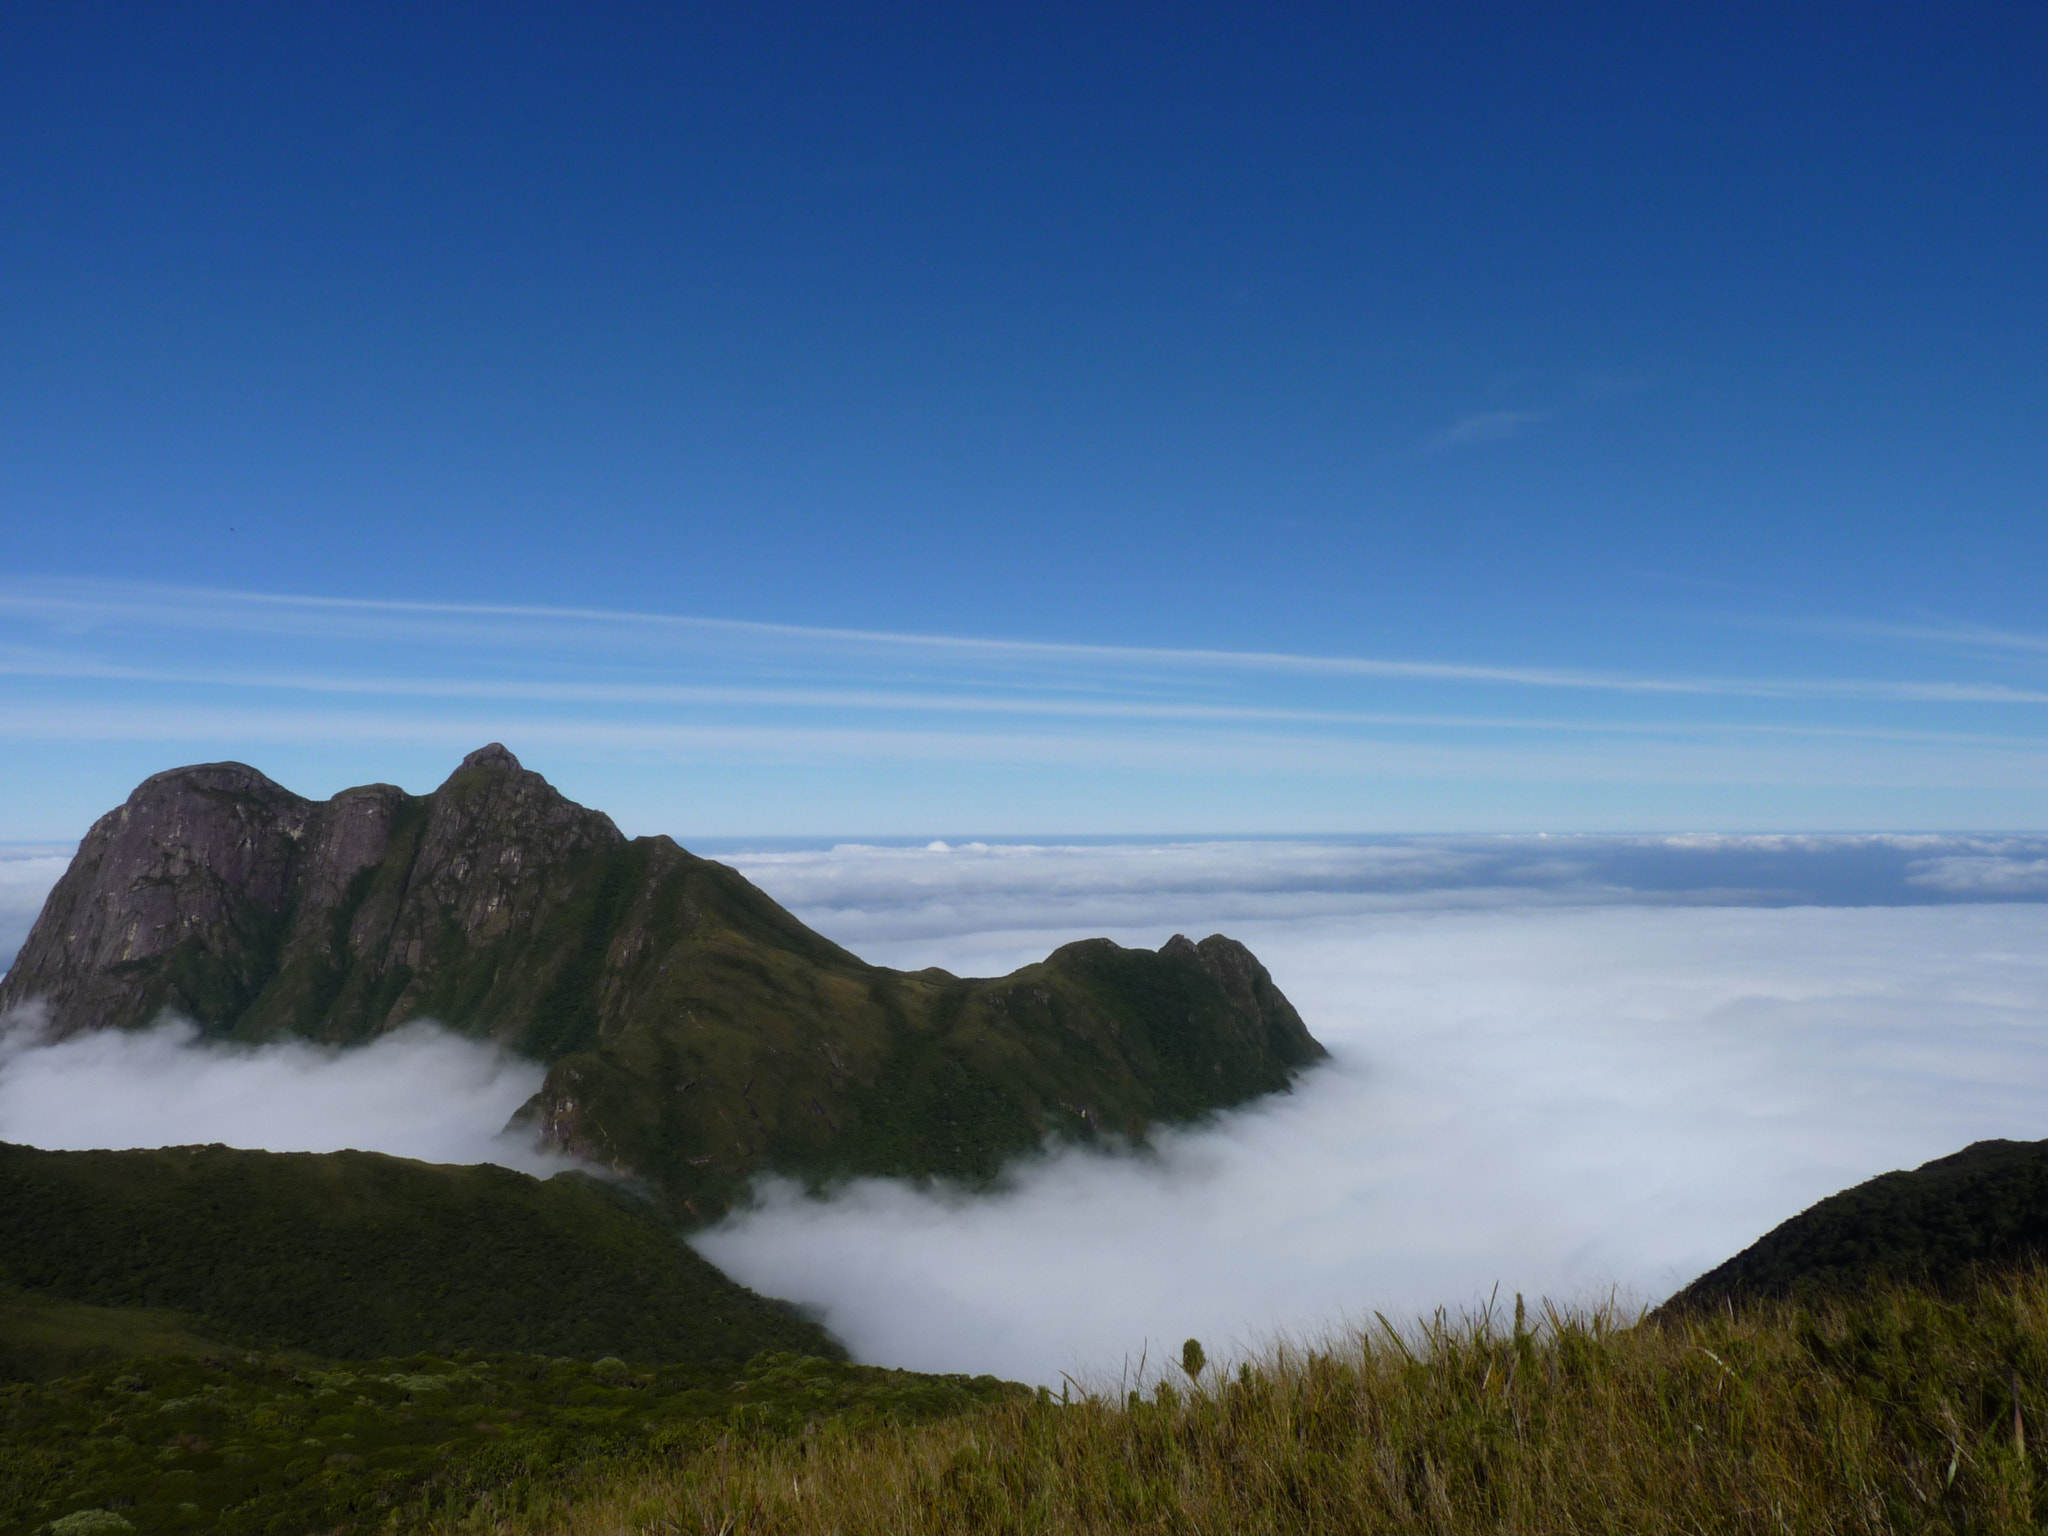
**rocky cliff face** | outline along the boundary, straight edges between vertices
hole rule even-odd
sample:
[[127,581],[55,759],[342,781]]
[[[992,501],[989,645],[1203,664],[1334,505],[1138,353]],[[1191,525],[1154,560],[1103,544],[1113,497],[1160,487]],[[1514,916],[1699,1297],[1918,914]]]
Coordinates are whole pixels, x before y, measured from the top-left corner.
[[472,753],[436,793],[418,799],[389,784],[350,788],[325,803],[307,802],[243,764],[208,764],[155,775],[90,830],[0,988],[0,1008],[40,998],[56,1033],[144,1024],[166,1008],[197,1020],[211,1032],[256,1039],[289,1032],[337,1042],[360,1040],[447,1001],[444,971],[480,946],[535,938],[578,893],[583,865],[626,844],[608,817],[567,801],[499,745]]
[[496,744],[474,753],[427,797],[376,784],[312,803],[238,763],[159,773],[92,828],[0,988],[0,1008],[39,1001],[55,1033],[142,1025],[170,1009],[217,1036],[253,1040],[289,1035],[350,1044],[422,1016],[502,1042],[553,1066],[526,1117],[542,1140],[651,1178],[691,1213],[710,1215],[763,1167],[821,1180],[860,1172],[982,1178],[1050,1134],[1142,1136],[1154,1120],[1187,1118],[1279,1088],[1323,1052],[1253,955],[1230,939],[1172,940],[1157,953],[1086,940],[1003,979],[977,980],[873,968],[811,931],[731,869],[690,855],[666,838],[624,839],[607,816],[571,803]]

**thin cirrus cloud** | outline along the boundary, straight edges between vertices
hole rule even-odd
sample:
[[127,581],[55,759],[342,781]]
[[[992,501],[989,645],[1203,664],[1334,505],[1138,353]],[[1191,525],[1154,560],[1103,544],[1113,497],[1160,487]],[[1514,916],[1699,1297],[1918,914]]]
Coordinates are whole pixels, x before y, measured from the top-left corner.
[[1949,652],[2048,654],[2048,636],[2013,630],[1997,629],[1961,621],[1933,621],[1914,624],[1748,618],[1740,621],[1759,627],[1885,642],[1905,642]]
[[487,714],[326,711],[254,706],[73,705],[52,703],[0,709],[0,736],[55,743],[196,743],[217,757],[222,744],[431,748],[446,756],[503,736],[558,758],[611,753],[677,763],[947,766],[1010,772],[1045,769],[1157,774],[1202,773],[1243,778],[1277,775],[1620,785],[1694,783],[1704,774],[1728,785],[1896,788],[1970,786],[2027,792],[2048,777],[2048,745],[2020,739],[1955,753],[1950,737],[1911,738],[1879,757],[1818,736],[1802,751],[1726,728],[1703,750],[1682,726],[1662,733],[1625,725],[1610,736],[1644,738],[1631,746],[1540,741],[1512,753],[1484,741],[1318,737],[1276,733],[994,732],[930,729],[902,723],[864,728],[823,724],[731,723],[527,716],[513,724]]
[[1550,412],[1533,410],[1496,410],[1467,415],[1431,438],[1425,447],[1431,452],[1471,445],[1504,441],[1523,435],[1532,428],[1548,419]]
[[[1821,697],[2045,703],[2048,691],[1983,682],[1646,675],[1579,669],[1441,662],[1419,659],[1093,644],[815,627],[620,610],[323,598],[92,581],[0,583],[0,615],[82,640],[99,633],[120,637],[151,630],[218,635],[260,633],[314,640],[366,641],[404,645],[433,641],[479,652],[505,646],[536,653],[586,652],[622,661],[647,651],[679,654],[707,641],[725,653],[787,661],[792,656],[844,665],[850,654],[920,654],[942,663],[1072,665],[1117,682],[1131,673],[1265,672],[1513,686],[1547,690],[1773,698]],[[91,661],[89,652],[7,645],[3,669],[22,675],[125,675],[119,666]],[[311,678],[264,680],[259,673],[248,679],[255,686],[314,686]],[[318,686],[373,687],[369,679]],[[1900,636],[1926,637],[1927,631],[1892,628]]]
[[[1014,697],[850,689],[758,688],[596,682],[552,683],[531,680],[148,668],[22,647],[0,647],[0,675],[299,692],[560,702],[780,704],[795,707],[978,711],[1321,721],[1332,723],[1485,723],[1507,728],[1552,724],[1548,721],[1265,708],[1060,696]],[[2048,704],[2048,691],[2001,684],[1854,679],[1663,678],[1347,658],[1098,647],[1053,648],[1019,644],[1018,652],[1044,651],[1190,668],[1206,665],[1472,683],[1502,683],[1532,688],[1762,698],[1822,698],[2017,704]],[[944,645],[939,637],[862,636],[904,645]],[[797,632],[834,640],[835,631]]]
[[[206,756],[259,756],[266,744],[333,761],[322,773],[337,785],[394,771],[381,743],[403,747],[405,772],[431,771],[425,757],[502,739],[517,750],[609,766],[584,778],[591,792],[656,803],[633,774],[659,762],[713,772],[903,763],[961,770],[954,824],[1004,830],[1015,773],[1155,774],[1184,786],[1159,814],[1210,828],[1359,824],[1348,803],[1377,806],[1377,825],[1581,824],[1595,785],[1752,786],[1756,792],[1679,824],[1799,824],[1774,806],[1769,786],[1866,786],[1869,807],[1909,791],[1951,791],[1952,810],[1865,814],[1862,825],[2026,825],[2013,808],[2048,775],[2047,688],[1984,662],[1949,677],[1698,674],[1405,657],[1134,646],[808,627],[669,614],[498,604],[356,600],[106,582],[17,579],[0,583],[0,739],[28,743],[207,743]],[[844,804],[823,808],[840,826],[896,825],[913,813],[885,788],[846,789]],[[1037,824],[1098,825],[1079,777],[1063,794],[1073,809],[1032,811]],[[15,821],[17,836],[55,835],[68,829],[49,819]],[[1991,816],[1962,792],[1989,787],[2002,794]],[[1547,786],[1504,801],[1484,785]],[[1371,787],[1392,782],[1415,786],[1383,799]]]

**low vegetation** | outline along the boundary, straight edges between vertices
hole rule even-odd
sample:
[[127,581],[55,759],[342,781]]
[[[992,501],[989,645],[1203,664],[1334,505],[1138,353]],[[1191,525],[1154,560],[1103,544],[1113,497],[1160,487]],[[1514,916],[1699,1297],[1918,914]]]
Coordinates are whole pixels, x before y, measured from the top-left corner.
[[1943,1288],[1970,1285],[1975,1274],[2048,1255],[2048,1141],[1985,1140],[1911,1170],[1889,1172],[1824,1199],[1778,1226],[1742,1252],[1698,1278],[1665,1305],[1667,1312],[1718,1306],[1730,1300],[1832,1292],[1882,1279]]
[[371,1153],[274,1153],[214,1147],[54,1152],[0,1143],[0,1282],[19,1292],[16,1305],[0,1305],[0,1376],[20,1353],[23,1375],[107,1356],[125,1331],[169,1329],[256,1350],[297,1350],[334,1359],[468,1350],[735,1366],[764,1351],[830,1356],[842,1352],[823,1330],[788,1306],[741,1287],[693,1251],[653,1204],[578,1173],[542,1180],[491,1165],[440,1166]]
[[799,1437],[807,1426],[901,1427],[1023,1393],[989,1378],[932,1377],[786,1354],[764,1354],[740,1369],[652,1367],[529,1356],[425,1356],[343,1364],[277,1356],[143,1359],[47,1382],[0,1387],[0,1536],[120,1531],[222,1533],[226,1536],[296,1536],[325,1531],[414,1531],[453,1521],[502,1521],[557,1512],[623,1474],[646,1475],[719,1444],[730,1453]]
[[1441,1533],[2036,1532],[2048,1510],[2048,1273],[2038,1268],[1946,1295],[1908,1285],[1636,1321],[1606,1310],[1530,1317],[1498,1311],[1405,1334],[1384,1327],[1327,1350],[1287,1350],[1227,1372],[1186,1351],[1188,1367],[1129,1395],[1010,1397],[933,1424],[822,1423],[810,1434],[769,1441],[733,1437],[681,1451],[659,1471],[638,1470],[567,1509],[505,1517],[485,1510],[443,1522],[441,1530],[584,1536],[625,1532],[794,1533],[1425,1531]]
[[92,1307],[0,1284],[0,1384],[45,1380],[139,1358],[179,1356],[204,1357],[234,1352],[232,1346],[211,1335],[199,1320],[172,1310]]

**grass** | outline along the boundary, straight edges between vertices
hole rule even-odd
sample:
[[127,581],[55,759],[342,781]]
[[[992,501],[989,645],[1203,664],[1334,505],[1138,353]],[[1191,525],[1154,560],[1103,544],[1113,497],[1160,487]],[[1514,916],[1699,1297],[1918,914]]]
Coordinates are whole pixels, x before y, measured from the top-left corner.
[[628,1476],[560,1513],[505,1518],[476,1513],[439,1529],[527,1536],[614,1536],[626,1532],[750,1533],[1163,1532],[1704,1533],[2036,1532],[2048,1507],[2048,1272],[2036,1267],[1948,1296],[1902,1284],[1826,1300],[1768,1301],[1663,1319],[1628,1318],[1609,1310],[1439,1318],[1405,1335],[1383,1325],[1322,1350],[1281,1349],[1258,1362],[1150,1383],[1142,1393],[1006,1399],[943,1421],[914,1426],[837,1423],[770,1444],[727,1438]]

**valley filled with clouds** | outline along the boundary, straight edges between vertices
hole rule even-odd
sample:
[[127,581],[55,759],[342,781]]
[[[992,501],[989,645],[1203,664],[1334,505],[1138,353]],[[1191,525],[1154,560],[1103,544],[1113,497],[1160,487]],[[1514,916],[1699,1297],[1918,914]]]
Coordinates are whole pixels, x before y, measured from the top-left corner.
[[[1653,1301],[1816,1199],[1882,1171],[1945,1154],[1979,1138],[2048,1136],[2048,906],[2036,901],[2048,839],[1931,837],[1563,838],[798,847],[716,851],[822,932],[881,964],[994,975],[1089,933],[1154,947],[1174,931],[1225,931],[1251,945],[1333,1055],[1292,1091],[1134,1150],[1058,1150],[1018,1167],[991,1193],[860,1182],[821,1202],[770,1184],[753,1210],[697,1238],[702,1251],[751,1286],[814,1306],[865,1360],[1056,1382],[1061,1371],[1102,1378],[1197,1335],[1217,1354],[1360,1319],[1480,1303],[1490,1292]],[[497,1136],[540,1072],[493,1049],[418,1025],[360,1051],[202,1046],[175,1023],[139,1035],[38,1043],[19,1019],[0,1058],[0,1138],[64,1147],[214,1140],[292,1150],[354,1145],[429,1158],[549,1166]],[[0,862],[0,948],[11,952],[62,860],[45,848]]]

